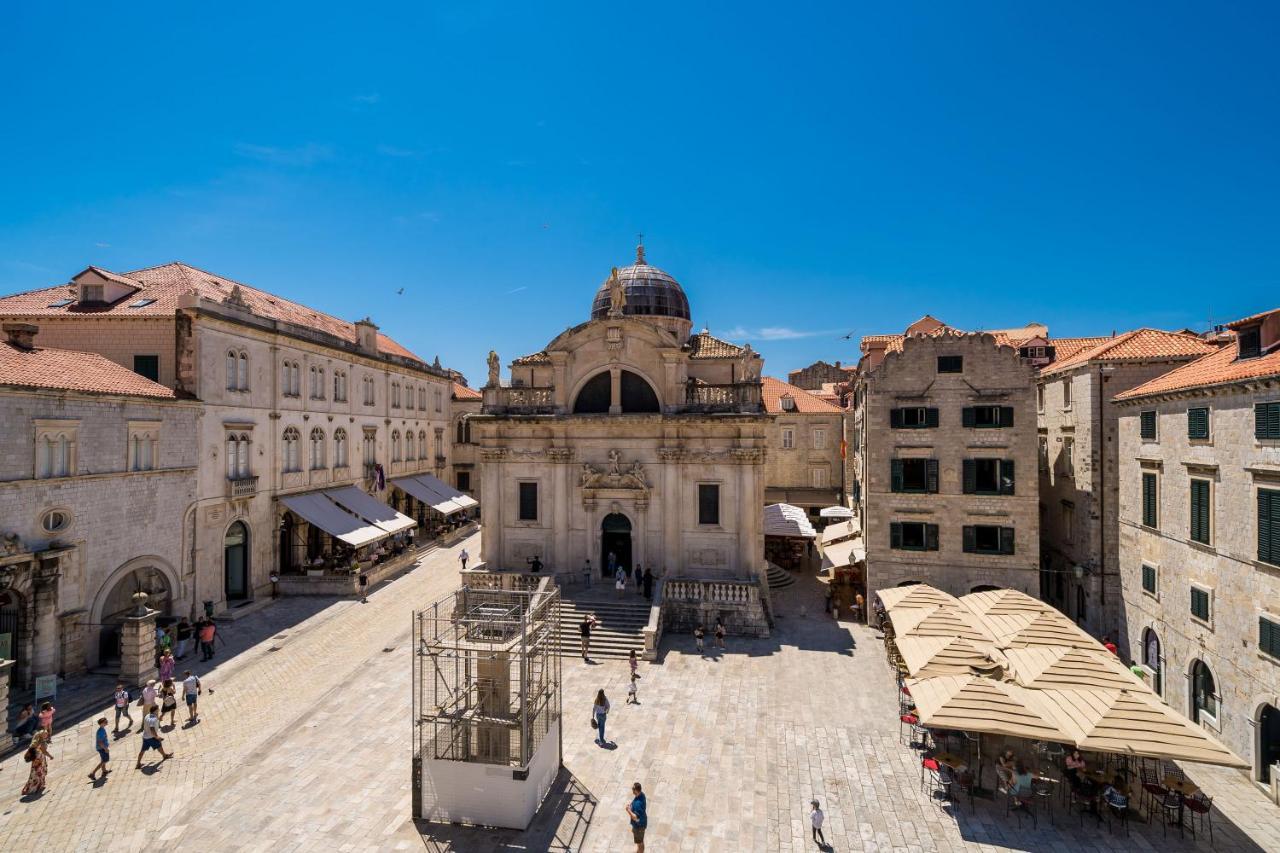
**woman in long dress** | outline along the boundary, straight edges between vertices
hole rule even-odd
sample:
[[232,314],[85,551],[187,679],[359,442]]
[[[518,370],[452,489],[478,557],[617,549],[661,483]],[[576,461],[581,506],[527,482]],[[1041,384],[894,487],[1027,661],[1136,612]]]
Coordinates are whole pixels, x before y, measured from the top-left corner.
[[48,762],[51,758],[47,748],[49,737],[45,730],[37,730],[29,747],[33,755],[29,777],[21,792],[23,796],[42,792],[45,786]]

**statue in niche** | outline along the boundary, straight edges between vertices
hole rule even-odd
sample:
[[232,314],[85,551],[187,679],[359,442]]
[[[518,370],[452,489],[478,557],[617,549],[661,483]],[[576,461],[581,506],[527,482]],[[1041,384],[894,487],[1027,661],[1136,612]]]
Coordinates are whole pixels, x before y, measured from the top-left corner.
[[499,357],[495,350],[490,350],[487,358],[488,374],[488,387],[497,387],[499,384],[500,364]]
[[610,305],[608,316],[612,318],[621,317],[626,303],[625,289],[618,275],[617,268],[614,267],[607,283]]
[[609,451],[608,456],[610,464],[610,474],[615,477],[621,475],[620,466],[620,454],[616,449]]

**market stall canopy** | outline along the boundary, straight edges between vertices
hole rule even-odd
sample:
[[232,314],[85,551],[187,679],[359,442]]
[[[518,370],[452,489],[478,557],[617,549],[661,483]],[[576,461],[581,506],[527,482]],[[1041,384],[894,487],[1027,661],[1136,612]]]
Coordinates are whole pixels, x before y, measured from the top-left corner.
[[1015,684],[975,675],[942,675],[929,678],[906,680],[922,724],[930,727],[993,734],[1057,742],[1072,742],[1072,738],[1052,712],[1041,692],[1027,689]]
[[418,474],[415,478],[425,484],[435,492],[448,499],[464,509],[468,509],[479,505],[477,500],[436,477],[430,474]]
[[1112,690],[1041,690],[1031,691],[1041,695],[1062,726],[1070,730],[1071,737],[1065,741],[1084,749],[1130,755],[1190,761],[1242,768],[1250,766],[1209,733],[1170,708],[1148,691]]
[[865,547],[860,539],[846,541],[825,545],[823,549],[823,569],[837,569],[860,563],[864,563],[866,558]]
[[971,593],[960,597],[959,601],[979,616],[1004,616],[1028,613],[1034,615],[1055,610],[1051,605],[1030,596],[1018,590],[1008,589],[995,590]]
[[343,542],[357,548],[386,538],[389,534],[383,529],[349,513],[320,492],[283,496],[280,501],[297,515]]
[[327,490],[324,495],[348,511],[366,520],[389,534],[393,534],[417,525],[415,520],[400,513],[388,505],[365,493],[353,485],[337,489]]
[[959,600],[951,595],[926,584],[911,584],[904,586],[892,587],[879,590],[877,594],[886,610],[891,611],[898,607],[922,607],[942,605],[959,605]]
[[842,519],[849,519],[853,517],[853,511],[847,507],[839,506],[830,506],[820,510],[819,514],[821,518]]
[[474,499],[453,488],[431,475],[419,475],[392,479],[391,484],[401,489],[434,510],[447,516],[467,509],[478,504]]
[[801,508],[788,504],[779,503],[766,506],[764,510],[764,535],[769,536],[775,536],[813,539],[817,537],[816,531],[808,520],[805,512]]
[[967,675],[998,671],[1004,660],[991,644],[972,641],[963,638],[929,637],[901,637],[894,641],[910,676],[920,678],[942,675]]
[[849,520],[828,525],[821,533],[821,541],[823,545],[859,536],[861,532],[857,519],[849,519]]
[[1104,649],[1085,649],[1066,647],[1032,646],[1006,649],[1001,653],[1007,662],[1009,676],[1021,685],[1028,688],[1065,690],[1102,689],[1148,691],[1147,686],[1136,678],[1114,655]]
[[994,637],[1001,648],[1019,648],[1031,646],[1069,647],[1083,649],[1102,649],[1101,644],[1058,611],[1050,609],[1038,614],[1025,613],[1005,616],[991,615],[976,617],[981,625]]
[[993,643],[994,639],[968,610],[957,605],[943,605],[927,607],[896,608],[890,616],[896,638],[915,637],[936,637],[959,638],[982,643]]

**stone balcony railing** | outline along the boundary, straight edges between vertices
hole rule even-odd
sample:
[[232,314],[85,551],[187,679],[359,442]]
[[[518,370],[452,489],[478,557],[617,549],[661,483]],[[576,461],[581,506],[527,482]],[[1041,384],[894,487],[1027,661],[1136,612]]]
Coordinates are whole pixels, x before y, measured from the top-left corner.
[[762,386],[759,381],[724,384],[710,384],[698,382],[690,382],[686,387],[686,398],[684,410],[690,412],[762,412]]
[[226,482],[226,495],[230,498],[240,498],[253,496],[258,491],[258,476],[243,476],[245,477],[228,478]]
[[664,597],[667,602],[683,602],[734,605],[750,605],[759,601],[759,585],[751,581],[679,579],[669,579],[664,582]]
[[766,602],[762,597],[759,583],[747,580],[672,578],[663,581],[661,608],[661,620],[666,628],[681,632],[691,631],[700,624],[709,632],[716,618],[723,621],[729,633],[748,636],[768,637],[770,625]]
[[554,414],[556,410],[554,399],[554,387],[512,386],[487,389],[485,411],[494,414]]

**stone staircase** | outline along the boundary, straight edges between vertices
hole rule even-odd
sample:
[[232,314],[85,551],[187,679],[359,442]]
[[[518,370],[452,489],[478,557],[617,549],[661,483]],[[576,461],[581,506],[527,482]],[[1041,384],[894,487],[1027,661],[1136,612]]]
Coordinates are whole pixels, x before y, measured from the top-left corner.
[[794,575],[790,572],[770,562],[767,565],[767,579],[769,588],[774,590],[781,589],[794,585],[795,581]]
[[616,598],[611,587],[607,593],[580,593],[572,597],[566,596],[561,599],[560,611],[561,633],[561,655],[577,657],[581,655],[579,626],[586,613],[594,614],[598,622],[592,632],[590,654],[591,658],[627,658],[633,648],[640,657],[644,652],[643,628],[648,624],[651,603],[628,588],[621,598]]

